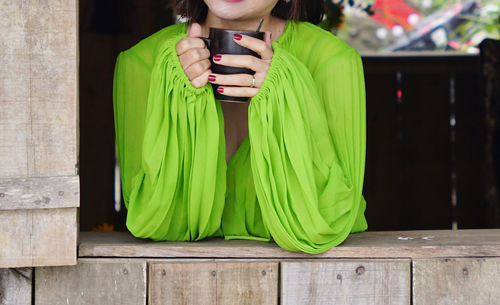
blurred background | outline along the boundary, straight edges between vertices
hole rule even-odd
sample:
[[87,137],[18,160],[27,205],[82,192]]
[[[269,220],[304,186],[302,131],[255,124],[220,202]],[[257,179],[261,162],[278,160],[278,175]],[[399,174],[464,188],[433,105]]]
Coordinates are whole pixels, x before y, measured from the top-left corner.
[[[500,1],[391,0],[357,1],[327,0],[325,17],[320,26],[338,36],[357,49],[363,57],[367,98],[367,155],[364,194],[367,201],[367,219],[370,230],[500,228],[500,126],[500,34],[499,19]],[[153,33],[180,20],[175,11],[175,0],[80,0],[80,85],[80,168],[81,190],[80,226],[82,231],[125,231],[126,212],[122,202],[115,151],[112,93],[114,65],[117,55]]]
[[425,51],[436,54],[448,54],[459,53],[479,54],[478,45],[486,38],[498,39],[500,35],[499,20],[500,0],[462,1],[436,0],[390,0],[356,1],[333,0],[326,1],[327,11],[326,17],[321,26],[342,38],[361,53],[366,54],[387,54],[399,51]]

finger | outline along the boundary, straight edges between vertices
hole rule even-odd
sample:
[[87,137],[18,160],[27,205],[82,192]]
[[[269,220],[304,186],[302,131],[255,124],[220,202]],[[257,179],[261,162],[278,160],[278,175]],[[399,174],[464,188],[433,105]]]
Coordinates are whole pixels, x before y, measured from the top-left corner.
[[265,34],[265,40],[264,38],[265,43],[269,46],[268,47],[272,48],[272,33],[270,31],[266,31]]
[[211,65],[210,61],[208,59],[200,61],[199,61],[193,64],[185,69],[186,75],[188,76],[189,80],[193,80],[201,75],[209,69]]
[[197,23],[194,23],[190,25],[188,32],[188,36],[194,38],[198,38],[202,36],[202,30],[201,25]]
[[182,55],[183,54],[189,50],[195,48],[201,48],[199,49],[206,48],[206,46],[202,39],[197,38],[185,37],[178,42],[176,46],[176,50],[178,55]]
[[202,60],[207,59],[210,57],[210,52],[208,49],[204,48],[202,49],[198,48],[194,48],[187,51],[183,54],[179,56],[179,60],[183,68],[184,67],[188,67],[194,63]]
[[243,87],[218,87],[217,90],[220,93],[227,96],[242,97],[252,97],[258,94],[259,88]]
[[196,88],[200,88],[204,86],[208,83],[208,77],[212,72],[211,70],[207,70],[202,74],[191,81],[192,85]]
[[269,45],[264,41],[260,39],[245,35],[243,35],[235,34],[233,38],[236,43],[253,51],[260,55],[261,59],[271,59],[273,55],[273,52]]
[[250,69],[256,72],[266,72],[269,68],[269,60],[262,60],[254,56],[250,55],[235,55],[225,54],[223,55],[219,54],[213,55],[213,59],[216,64],[235,67],[245,68]]
[[[242,86],[249,87],[252,85],[253,79],[253,75],[247,74],[230,74],[226,75],[222,74],[215,74],[211,73],[208,78],[208,81],[214,84],[229,86]],[[259,86],[259,82],[257,80],[257,76],[256,78],[256,82],[254,86],[258,87]]]

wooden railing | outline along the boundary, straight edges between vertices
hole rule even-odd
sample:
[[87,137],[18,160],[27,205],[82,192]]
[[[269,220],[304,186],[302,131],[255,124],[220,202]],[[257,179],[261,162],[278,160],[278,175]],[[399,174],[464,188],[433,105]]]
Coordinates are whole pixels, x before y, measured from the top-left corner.
[[28,295],[33,289],[35,304],[178,304],[288,304],[373,304],[396,305],[445,304],[500,304],[500,229],[490,230],[463,230],[368,232],[353,234],[341,245],[319,255],[285,251],[272,242],[266,242],[212,238],[196,242],[154,242],[135,238],[127,233],[103,233],[81,232],[79,244],[79,260],[77,266],[36,268],[34,272],[34,286],[31,290],[31,275],[17,276],[14,269],[8,269],[12,281],[20,281]]

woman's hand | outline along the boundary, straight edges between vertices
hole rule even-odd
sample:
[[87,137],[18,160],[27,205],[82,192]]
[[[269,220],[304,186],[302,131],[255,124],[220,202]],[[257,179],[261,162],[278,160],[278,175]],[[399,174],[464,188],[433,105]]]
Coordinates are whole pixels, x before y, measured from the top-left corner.
[[194,23],[190,26],[188,37],[182,39],[177,43],[176,48],[177,54],[182,67],[191,83],[196,88],[200,88],[207,84],[209,75],[211,72],[210,68],[211,64],[209,60],[210,54],[203,40],[199,39],[202,35],[202,31],[201,27],[198,23]]
[[[213,59],[217,64],[236,67],[246,68],[255,71],[255,75],[243,74],[232,74],[228,75],[220,74],[210,74],[207,79],[212,83],[220,85],[217,90],[226,96],[245,97],[254,97],[258,92],[267,75],[271,62],[274,53],[271,44],[271,32],[266,32],[264,41],[249,36],[236,34],[233,38],[236,43],[253,51],[260,55],[261,58],[249,55],[240,55],[218,54],[214,55]],[[252,88],[253,78],[255,76],[255,83]]]

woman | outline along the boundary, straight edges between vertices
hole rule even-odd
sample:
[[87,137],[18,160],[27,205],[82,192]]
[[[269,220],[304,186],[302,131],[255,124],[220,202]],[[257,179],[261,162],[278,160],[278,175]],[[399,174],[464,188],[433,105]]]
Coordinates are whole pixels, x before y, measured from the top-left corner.
[[[364,214],[366,204],[362,195],[365,154],[365,103],[363,73],[359,54],[335,36],[306,21],[319,22],[323,12],[322,0],[185,0],[178,3],[180,11],[190,18],[190,23],[168,26],[119,55],[116,65],[114,84],[115,125],[125,204],[128,210],[127,227],[137,237],[159,240],[199,240],[214,236],[223,236],[227,239],[273,240],[285,250],[321,253],[343,242],[349,233],[359,232],[368,229]],[[215,75],[210,70],[209,53],[199,36],[207,36],[209,27],[254,30],[262,17],[264,21],[262,28],[267,33],[265,42],[246,36],[234,36],[235,42],[257,52],[261,58],[238,55],[217,54],[214,60],[223,65],[246,67],[255,71],[255,75]],[[214,99],[209,81],[221,85],[224,95],[252,97],[248,104],[229,104]]]

